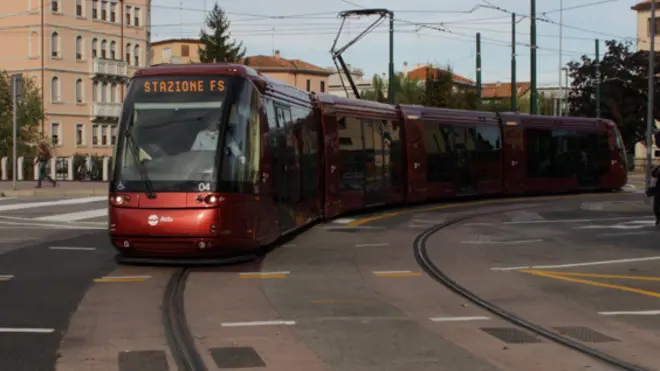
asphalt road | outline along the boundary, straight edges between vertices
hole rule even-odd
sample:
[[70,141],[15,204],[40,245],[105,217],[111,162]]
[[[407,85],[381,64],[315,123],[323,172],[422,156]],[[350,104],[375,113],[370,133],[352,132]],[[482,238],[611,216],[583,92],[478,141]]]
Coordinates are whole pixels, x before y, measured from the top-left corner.
[[[209,369],[242,368],[273,370],[531,370],[612,370],[596,361],[547,341],[515,343],[487,332],[493,329],[514,327],[444,288],[421,270],[413,255],[412,245],[416,235],[435,224],[484,209],[497,212],[441,231],[429,240],[431,258],[448,274],[477,293],[511,311],[549,327],[587,327],[617,340],[587,344],[650,367],[659,342],[659,315],[618,315],[611,312],[653,310],[660,280],[611,278],[613,274],[652,277],[660,266],[660,254],[654,246],[656,232],[646,207],[635,194],[585,197],[578,201],[570,199],[537,199],[523,206],[536,206],[533,210],[516,211],[504,201],[455,208],[447,205],[391,211],[353,229],[356,217],[317,225],[269,254],[265,259],[246,264],[193,270],[186,287],[185,310],[196,344]],[[167,345],[161,319],[162,296],[173,268],[115,265],[105,230],[105,200],[78,197],[43,199],[0,199],[0,278],[0,365],[1,370],[107,370],[132,371],[176,369]],[[624,288],[643,290],[646,294],[556,277],[613,283]],[[601,276],[567,276],[568,272]],[[528,267],[537,265],[561,266],[553,268]],[[618,261],[594,266],[593,262]]]

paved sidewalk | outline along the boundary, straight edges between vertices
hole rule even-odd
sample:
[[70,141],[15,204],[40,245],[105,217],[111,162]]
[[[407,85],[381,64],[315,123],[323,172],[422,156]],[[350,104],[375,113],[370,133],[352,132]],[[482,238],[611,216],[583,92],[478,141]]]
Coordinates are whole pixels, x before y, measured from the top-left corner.
[[24,181],[16,182],[16,188],[14,191],[11,181],[0,181],[0,197],[15,197],[38,196],[103,196],[108,194],[108,182],[90,182],[68,181],[58,181],[55,188],[47,181],[42,182],[42,189],[35,188],[37,181]]

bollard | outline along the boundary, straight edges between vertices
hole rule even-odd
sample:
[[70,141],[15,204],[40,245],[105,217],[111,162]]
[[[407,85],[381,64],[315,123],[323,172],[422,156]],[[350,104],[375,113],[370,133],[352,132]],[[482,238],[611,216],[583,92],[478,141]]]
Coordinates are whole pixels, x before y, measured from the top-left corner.
[[50,175],[53,180],[56,180],[57,176],[57,157],[52,157],[49,161],[50,171]]
[[16,179],[17,181],[21,181],[24,180],[24,171],[23,167],[24,163],[24,157],[22,156],[17,158],[17,174]]
[[8,161],[8,157],[4,157],[0,158],[0,180],[5,181],[9,180],[9,172]]

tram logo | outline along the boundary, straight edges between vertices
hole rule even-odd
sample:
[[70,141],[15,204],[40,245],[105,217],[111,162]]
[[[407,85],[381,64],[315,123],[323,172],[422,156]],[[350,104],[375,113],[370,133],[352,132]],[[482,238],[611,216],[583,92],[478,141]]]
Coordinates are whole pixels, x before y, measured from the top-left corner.
[[157,225],[161,222],[166,223],[170,223],[174,222],[174,218],[167,216],[163,216],[159,218],[157,215],[150,215],[148,218],[148,224],[151,226],[155,226]]
[[148,219],[148,224],[151,226],[156,226],[158,224],[159,220],[158,216],[156,215],[150,215]]

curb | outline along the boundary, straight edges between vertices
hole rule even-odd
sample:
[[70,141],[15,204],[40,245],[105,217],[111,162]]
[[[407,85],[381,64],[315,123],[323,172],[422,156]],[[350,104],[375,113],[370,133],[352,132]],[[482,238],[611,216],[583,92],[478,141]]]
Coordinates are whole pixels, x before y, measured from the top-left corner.
[[50,196],[108,196],[108,189],[83,189],[73,190],[51,189],[36,189],[34,190],[18,190],[0,191],[0,197],[27,197]]

